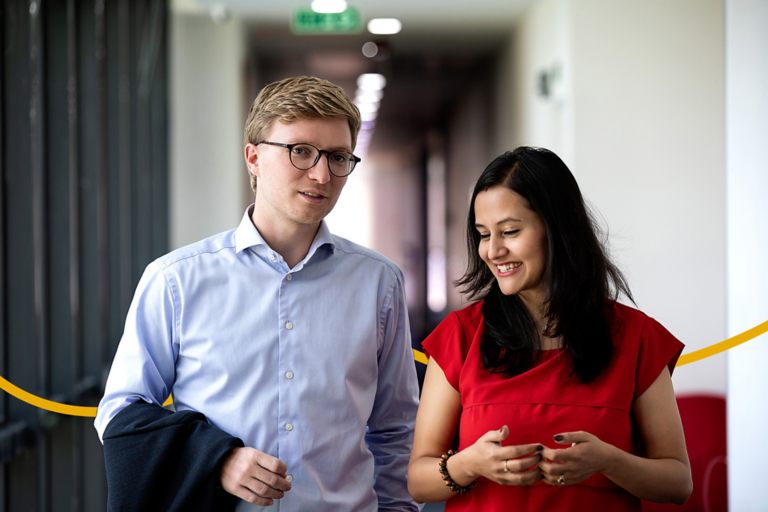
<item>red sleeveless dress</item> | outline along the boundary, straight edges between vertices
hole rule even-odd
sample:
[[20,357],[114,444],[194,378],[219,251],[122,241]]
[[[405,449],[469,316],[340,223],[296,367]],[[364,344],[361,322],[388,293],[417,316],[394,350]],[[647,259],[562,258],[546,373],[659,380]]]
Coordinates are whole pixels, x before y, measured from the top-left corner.
[[[632,407],[635,400],[653,383],[666,365],[671,373],[684,346],[660,324],[640,311],[613,302],[613,337],[616,349],[609,367],[593,382],[584,385],[571,375],[572,364],[563,350],[542,350],[534,368],[512,378],[484,370],[479,349],[483,330],[482,302],[476,302],[463,309],[450,313],[423,342],[422,347],[442,368],[449,383],[460,392],[462,407],[459,429],[459,450],[467,447],[488,431],[508,425],[511,433],[504,445],[538,443],[561,449],[552,439],[553,434],[572,431],[586,431],[628,452],[643,455],[633,429]],[[446,501],[446,512],[543,511],[582,510],[640,511],[640,500],[601,475],[594,475],[580,484],[557,487],[540,482],[531,486],[502,486],[480,477],[474,490]]]

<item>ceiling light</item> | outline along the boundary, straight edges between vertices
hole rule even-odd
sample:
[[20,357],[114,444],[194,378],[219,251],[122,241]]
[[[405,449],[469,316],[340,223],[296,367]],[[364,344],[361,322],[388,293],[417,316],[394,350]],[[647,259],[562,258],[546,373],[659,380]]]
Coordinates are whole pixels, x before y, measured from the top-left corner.
[[376,73],[366,73],[360,75],[357,80],[357,84],[358,88],[364,91],[375,90],[380,90],[384,88],[386,84],[386,80],[384,76],[380,74]]
[[347,9],[347,5],[346,0],[313,0],[311,3],[311,8],[313,12],[320,13],[339,13],[343,12]]
[[355,97],[355,102],[362,103],[376,103],[380,102],[383,96],[383,92],[380,90],[358,90]]
[[369,21],[367,27],[369,32],[373,34],[382,34],[380,35],[396,34],[400,32],[402,28],[402,23],[397,18],[374,18]]
[[370,41],[366,41],[362,46],[361,50],[363,55],[368,58],[373,58],[377,56],[379,51],[378,45],[374,42]]
[[362,122],[368,122],[376,120],[378,112],[378,111],[369,112],[365,112],[361,111],[360,113]]
[[364,113],[373,113],[378,111],[379,104],[378,103],[374,104],[368,103],[358,103],[357,106],[361,114]]

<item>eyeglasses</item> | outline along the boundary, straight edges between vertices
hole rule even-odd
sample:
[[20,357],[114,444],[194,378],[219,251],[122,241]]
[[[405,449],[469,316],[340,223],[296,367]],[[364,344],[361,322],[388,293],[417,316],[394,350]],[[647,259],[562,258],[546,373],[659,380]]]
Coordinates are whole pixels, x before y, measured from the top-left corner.
[[344,177],[350,175],[357,164],[362,160],[353,154],[345,151],[332,151],[322,150],[309,143],[303,143],[289,144],[267,141],[260,141],[255,144],[266,144],[286,148],[289,154],[289,158],[293,166],[298,169],[305,171],[310,169],[316,165],[320,159],[321,155],[325,154],[327,160],[330,173],[337,177]]

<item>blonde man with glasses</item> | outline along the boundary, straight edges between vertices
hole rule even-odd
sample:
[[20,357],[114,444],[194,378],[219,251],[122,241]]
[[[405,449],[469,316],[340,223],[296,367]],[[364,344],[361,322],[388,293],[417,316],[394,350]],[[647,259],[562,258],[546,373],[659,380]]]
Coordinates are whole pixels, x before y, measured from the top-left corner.
[[[345,511],[418,510],[406,491],[406,475],[418,395],[401,271],[385,257],[331,234],[323,219],[333,208],[349,176],[361,160],[353,152],[360,123],[359,111],[337,85],[315,77],[296,77],[266,85],[252,105],[246,122],[244,156],[256,198],[236,228],[172,252],[149,264],[138,286],[96,419],[96,428],[105,445],[110,509],[217,509],[302,511],[309,510]],[[176,413],[159,407],[172,391]]]

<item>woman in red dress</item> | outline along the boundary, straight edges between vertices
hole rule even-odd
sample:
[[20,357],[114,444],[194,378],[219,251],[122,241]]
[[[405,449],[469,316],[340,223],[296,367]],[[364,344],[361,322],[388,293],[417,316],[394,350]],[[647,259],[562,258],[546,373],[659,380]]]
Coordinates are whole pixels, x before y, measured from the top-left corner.
[[422,344],[430,358],[425,376],[408,475],[409,491],[421,502],[447,501],[446,511],[640,510],[640,499],[681,503],[689,497],[692,487],[688,457],[670,375],[684,346],[656,321],[637,310],[615,302],[620,292],[633,299],[623,275],[607,258],[573,175],[555,154],[545,149],[522,147],[497,157],[484,171],[474,189],[468,219],[469,265],[459,284],[475,302],[448,315]]

